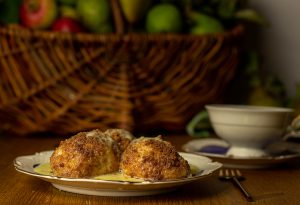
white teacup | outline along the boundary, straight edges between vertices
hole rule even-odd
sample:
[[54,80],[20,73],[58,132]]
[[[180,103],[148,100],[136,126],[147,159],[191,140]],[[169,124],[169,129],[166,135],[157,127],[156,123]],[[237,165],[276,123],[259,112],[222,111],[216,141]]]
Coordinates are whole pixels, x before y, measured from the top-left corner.
[[268,154],[263,148],[273,142],[280,140],[287,126],[290,123],[293,111],[295,110],[288,108],[255,106],[238,105],[216,104],[214,105],[207,105],[205,106],[208,112],[211,123],[214,130],[219,137],[227,141],[231,146],[226,154],[230,156],[247,157],[260,157]]

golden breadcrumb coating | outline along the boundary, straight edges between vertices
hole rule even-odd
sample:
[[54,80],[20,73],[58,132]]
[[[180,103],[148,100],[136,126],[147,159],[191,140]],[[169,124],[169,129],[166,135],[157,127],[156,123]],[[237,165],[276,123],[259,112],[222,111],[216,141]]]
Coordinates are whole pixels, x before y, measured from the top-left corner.
[[83,132],[79,133],[72,137],[61,142],[59,146],[55,150],[52,155],[50,159],[50,165],[54,175],[63,177],[80,178],[86,178],[109,173],[114,172],[119,170],[119,166],[121,154],[120,150],[116,142],[110,137],[106,135],[99,130],[94,130],[90,132]]
[[109,129],[104,132],[104,133],[111,137],[113,140],[117,142],[121,151],[122,152],[123,152],[134,138],[134,136],[129,132],[123,129]]
[[189,176],[191,171],[188,162],[179,155],[176,151],[175,147],[168,142],[164,141],[159,137],[153,138],[147,138],[143,137],[132,141],[125,151],[124,151],[121,159],[120,168],[123,174],[136,178],[141,178],[147,180],[155,181],[160,180],[166,180],[183,178]]

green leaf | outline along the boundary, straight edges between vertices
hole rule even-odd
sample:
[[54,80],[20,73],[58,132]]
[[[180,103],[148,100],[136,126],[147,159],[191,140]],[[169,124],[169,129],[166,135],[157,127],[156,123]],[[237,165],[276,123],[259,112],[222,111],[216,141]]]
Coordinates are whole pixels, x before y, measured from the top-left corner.
[[245,69],[247,74],[250,75],[257,75],[257,74],[259,71],[261,63],[261,60],[259,55],[257,51],[251,50],[246,53],[245,54]]
[[219,2],[218,9],[218,15],[223,19],[228,19],[233,17],[237,9],[238,3],[237,5],[238,1],[239,0],[222,0]]
[[249,84],[254,87],[259,86],[261,86],[262,83],[260,77],[260,73],[261,59],[257,51],[251,50],[249,51],[247,51],[244,56],[244,64],[245,74],[249,77],[250,81]]
[[269,26],[269,22],[266,19],[266,18],[261,15],[256,11],[252,9],[247,8],[247,9],[238,10],[235,14],[235,18],[238,19],[246,21],[255,23],[262,26]]

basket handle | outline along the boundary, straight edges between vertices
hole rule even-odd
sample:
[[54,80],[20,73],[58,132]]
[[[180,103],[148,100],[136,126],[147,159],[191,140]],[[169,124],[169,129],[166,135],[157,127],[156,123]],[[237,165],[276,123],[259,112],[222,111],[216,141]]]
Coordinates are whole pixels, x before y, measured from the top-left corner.
[[121,8],[119,0],[110,0],[114,23],[117,35],[118,34],[124,34],[125,32],[125,22],[123,14]]

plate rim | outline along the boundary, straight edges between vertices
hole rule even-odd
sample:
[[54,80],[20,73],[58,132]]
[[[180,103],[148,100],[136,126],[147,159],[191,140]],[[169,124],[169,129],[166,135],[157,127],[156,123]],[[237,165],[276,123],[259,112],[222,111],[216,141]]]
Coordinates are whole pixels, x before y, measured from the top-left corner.
[[67,183],[69,182],[72,183],[84,183],[105,184],[125,186],[129,185],[132,186],[148,186],[153,185],[157,186],[162,185],[172,185],[183,184],[195,181],[204,178],[211,176],[213,173],[222,167],[222,163],[214,161],[210,158],[205,156],[201,156],[193,153],[183,152],[177,152],[181,155],[192,156],[199,158],[201,158],[207,160],[207,163],[212,163],[215,167],[212,169],[208,170],[208,172],[204,175],[198,175],[181,179],[170,180],[162,181],[153,181],[155,182],[150,181],[136,182],[116,181],[102,180],[98,179],[78,178],[69,178],[61,177],[50,175],[45,175],[34,172],[29,171],[24,169],[18,160],[21,158],[37,157],[37,153],[38,154],[49,152],[52,152],[52,150],[50,151],[44,151],[38,152],[32,155],[25,155],[16,157],[13,162],[14,166],[14,167],[18,172],[42,179],[42,180],[47,181],[53,184],[56,182],[52,182],[50,181],[55,181]]

